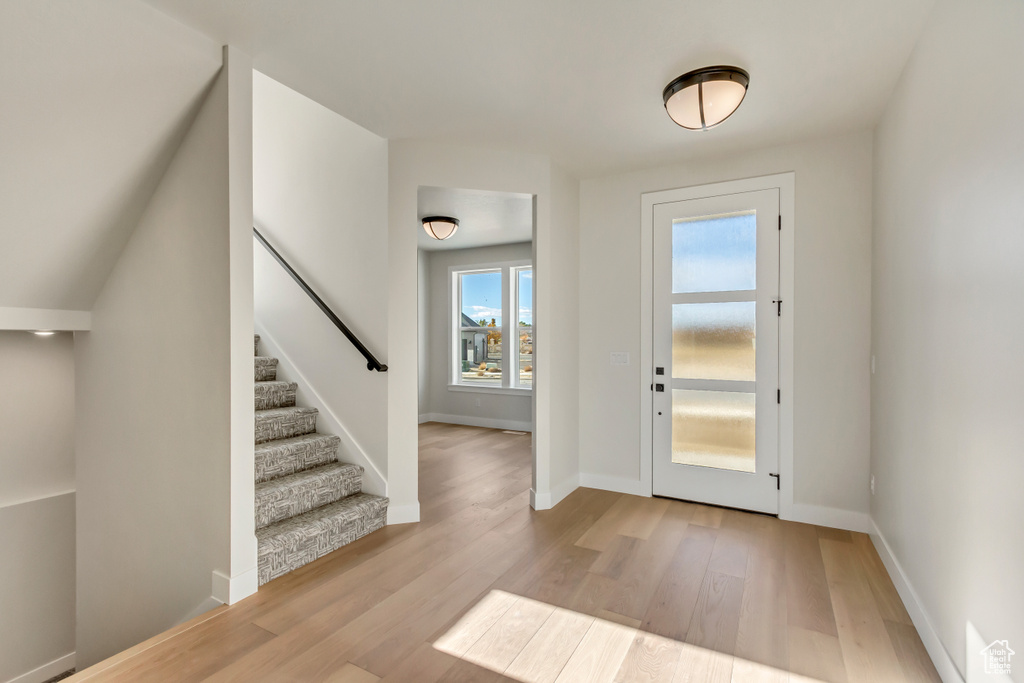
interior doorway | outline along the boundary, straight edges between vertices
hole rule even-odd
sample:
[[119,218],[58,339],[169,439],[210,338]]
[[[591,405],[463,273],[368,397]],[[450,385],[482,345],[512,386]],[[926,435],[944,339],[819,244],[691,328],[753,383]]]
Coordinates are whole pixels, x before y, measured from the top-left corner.
[[[534,286],[533,265],[534,200],[533,195],[435,187],[419,187],[417,200],[419,216],[457,219],[456,233],[440,241],[425,228],[419,232],[418,267],[418,367],[421,485],[421,512],[429,511],[431,493],[442,489],[444,476],[459,477],[476,471],[482,487],[503,486],[522,475],[521,446],[530,450],[533,428]],[[474,453],[473,443],[486,450]]]

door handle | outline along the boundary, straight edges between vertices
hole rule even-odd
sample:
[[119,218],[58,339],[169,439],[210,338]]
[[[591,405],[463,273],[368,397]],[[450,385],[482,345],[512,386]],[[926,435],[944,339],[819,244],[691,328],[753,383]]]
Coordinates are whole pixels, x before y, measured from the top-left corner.
[[664,392],[664,384],[660,383],[656,383],[658,384],[655,384],[655,391],[658,392]]

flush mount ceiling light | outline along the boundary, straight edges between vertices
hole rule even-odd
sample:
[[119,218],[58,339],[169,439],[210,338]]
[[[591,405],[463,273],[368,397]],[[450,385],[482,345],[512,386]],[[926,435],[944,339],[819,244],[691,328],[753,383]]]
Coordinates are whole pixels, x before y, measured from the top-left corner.
[[668,114],[679,126],[693,130],[707,130],[719,124],[733,114],[744,99],[749,82],[749,75],[745,70],[730,66],[712,66],[691,71],[670,82],[663,91],[663,101]]
[[424,229],[429,236],[437,240],[444,240],[453,236],[457,231],[459,224],[458,219],[444,216],[432,216],[421,219]]
[[46,330],[37,330],[32,332],[38,336],[51,336],[55,334],[55,332],[54,331]]

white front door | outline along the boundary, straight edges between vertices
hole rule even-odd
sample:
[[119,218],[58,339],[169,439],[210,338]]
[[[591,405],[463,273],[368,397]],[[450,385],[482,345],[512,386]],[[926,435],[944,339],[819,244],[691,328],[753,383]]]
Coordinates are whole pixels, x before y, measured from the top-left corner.
[[654,253],[653,494],[769,513],[778,513],[779,263],[779,190],[771,189],[658,204],[654,206]]

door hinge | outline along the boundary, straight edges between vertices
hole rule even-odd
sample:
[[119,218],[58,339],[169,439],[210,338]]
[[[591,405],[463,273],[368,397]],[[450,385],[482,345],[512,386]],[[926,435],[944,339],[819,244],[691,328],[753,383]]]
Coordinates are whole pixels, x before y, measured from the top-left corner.
[[778,217],[778,230],[781,231],[782,229],[782,222],[781,213]]
[[776,298],[771,301],[777,305],[777,316],[781,318],[781,311],[782,299],[780,298]]
[[781,490],[780,480],[781,482],[780,475],[777,473],[770,473],[769,476],[776,478],[777,488],[777,490]]
[[777,389],[777,404],[781,404],[781,389]]

